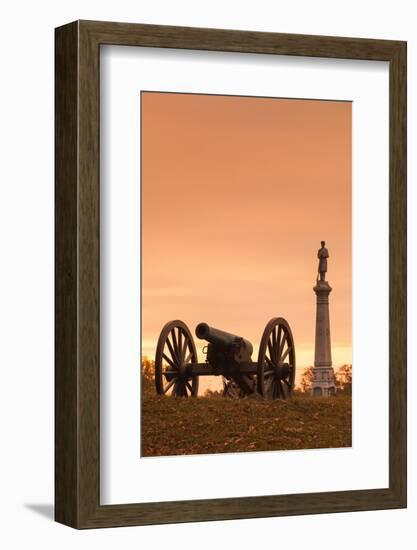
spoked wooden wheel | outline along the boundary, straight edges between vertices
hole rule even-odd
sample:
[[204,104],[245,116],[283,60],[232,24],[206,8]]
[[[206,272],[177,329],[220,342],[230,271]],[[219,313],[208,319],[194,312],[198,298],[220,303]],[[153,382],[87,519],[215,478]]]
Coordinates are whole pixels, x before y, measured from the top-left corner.
[[193,363],[197,363],[197,353],[193,338],[189,329],[182,321],[176,320],[167,323],[163,328],[158,340],[155,361],[155,380],[157,393],[161,395],[169,395],[173,397],[183,397],[196,396],[198,392],[198,376],[191,376],[189,370],[189,365]]
[[260,395],[267,399],[286,399],[291,396],[294,385],[296,368],[295,349],[294,342],[291,330],[286,320],[282,318],[273,318],[266,326],[261,340],[258,359],[257,382],[257,390]]

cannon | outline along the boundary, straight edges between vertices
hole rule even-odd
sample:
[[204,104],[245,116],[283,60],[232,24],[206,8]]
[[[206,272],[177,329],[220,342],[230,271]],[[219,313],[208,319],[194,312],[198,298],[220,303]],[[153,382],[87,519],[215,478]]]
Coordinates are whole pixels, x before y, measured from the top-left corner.
[[247,339],[212,327],[205,323],[198,323],[195,332],[197,337],[209,343],[204,349],[207,359],[202,363],[198,362],[197,352],[193,336],[185,323],[179,320],[171,321],[165,324],[158,339],[155,360],[155,381],[157,394],[175,397],[197,397],[200,376],[224,376],[224,395],[243,396],[256,394],[266,399],[286,399],[291,397],[295,379],[296,363],[294,339],[289,324],[284,318],[277,317],[270,320],[265,327],[260,343],[257,361],[252,360],[253,346]]

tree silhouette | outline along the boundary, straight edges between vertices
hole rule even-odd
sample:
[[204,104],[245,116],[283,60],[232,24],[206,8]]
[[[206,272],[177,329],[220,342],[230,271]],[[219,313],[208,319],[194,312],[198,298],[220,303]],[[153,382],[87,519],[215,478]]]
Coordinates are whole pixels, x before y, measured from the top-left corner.
[[147,357],[148,356],[143,356],[141,365],[142,383],[142,388],[144,393],[152,395],[155,393],[155,384],[154,380],[155,376],[155,362]]
[[300,387],[302,392],[308,392],[312,390],[313,378],[313,366],[311,366],[304,368],[304,369],[301,376],[300,383]]
[[337,390],[351,394],[352,390],[352,365],[348,364],[344,364],[337,370],[335,374],[336,382],[336,386]]

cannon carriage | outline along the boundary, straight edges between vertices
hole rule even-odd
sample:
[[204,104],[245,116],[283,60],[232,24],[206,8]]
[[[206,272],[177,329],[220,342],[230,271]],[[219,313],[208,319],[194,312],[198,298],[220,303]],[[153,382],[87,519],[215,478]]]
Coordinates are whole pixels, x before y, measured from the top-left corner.
[[294,339],[289,325],[285,319],[278,317],[270,320],[265,328],[261,339],[257,361],[252,361],[253,345],[246,339],[209,326],[205,323],[198,324],[195,331],[197,338],[207,341],[206,352],[206,361],[202,363],[198,362],[197,350],[191,332],[185,323],[179,320],[171,321],[164,326],[158,340],[155,361],[155,380],[157,394],[175,397],[192,397],[198,395],[199,376],[223,376],[225,381],[224,395],[243,396],[257,394],[266,399],[286,399],[291,397],[295,379],[296,363]]

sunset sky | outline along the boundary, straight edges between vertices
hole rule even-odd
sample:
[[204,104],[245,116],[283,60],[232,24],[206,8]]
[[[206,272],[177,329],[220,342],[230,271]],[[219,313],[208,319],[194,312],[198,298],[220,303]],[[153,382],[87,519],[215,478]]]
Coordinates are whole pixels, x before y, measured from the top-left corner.
[[[321,240],[325,240],[329,255],[327,279],[334,290],[330,295],[330,311],[333,366],[351,362],[351,102],[343,102],[159,93],[142,92],[142,354],[154,358],[156,343],[162,326],[169,320],[181,319],[194,331],[196,324],[202,321],[250,340],[254,345],[253,360],[257,359],[258,347],[265,324],[271,317],[284,316],[290,324],[295,339],[298,375],[304,367],[314,363],[315,295],[312,289],[315,283],[318,262],[316,256]],[[203,341],[196,340],[199,360],[205,361],[202,353]],[[201,379],[199,387],[208,387]]]

